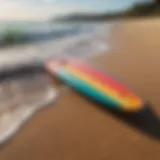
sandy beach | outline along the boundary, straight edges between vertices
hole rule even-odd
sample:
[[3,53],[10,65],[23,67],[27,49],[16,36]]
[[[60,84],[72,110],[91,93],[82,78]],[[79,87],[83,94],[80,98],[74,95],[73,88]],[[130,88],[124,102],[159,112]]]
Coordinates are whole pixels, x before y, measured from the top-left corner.
[[92,62],[97,65],[110,72],[128,86],[145,100],[147,104],[144,111],[135,115],[121,115],[102,108],[85,99],[77,93],[71,90],[67,90],[63,93],[54,107],[50,107],[43,110],[36,115],[10,142],[0,149],[0,159],[5,160],[60,160],[118,160],[159,160],[160,158],[160,103],[160,77],[159,73],[160,65],[159,61],[160,57],[159,52],[160,54],[160,21],[157,17],[157,19],[136,20],[124,21],[122,25],[114,32],[110,42],[112,45],[112,49],[108,53],[92,59]]

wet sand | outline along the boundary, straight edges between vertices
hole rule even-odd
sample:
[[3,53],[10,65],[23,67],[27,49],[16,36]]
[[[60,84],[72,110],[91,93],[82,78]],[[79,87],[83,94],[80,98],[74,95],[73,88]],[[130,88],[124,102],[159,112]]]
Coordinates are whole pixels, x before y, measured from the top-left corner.
[[52,159],[57,160],[112,160],[116,159],[131,160],[160,160],[160,121],[158,117],[160,116],[160,78],[159,71],[160,65],[159,61],[160,57],[159,53],[160,51],[160,20],[152,19],[154,20],[137,20],[124,22],[124,23],[114,34],[113,38],[110,40],[113,45],[111,52],[111,54],[98,57],[92,60],[94,63],[102,67],[111,73],[133,89],[136,93],[145,99],[148,103],[146,110],[135,115],[121,115],[102,108],[83,98],[77,93],[70,90],[65,91],[59,99],[55,107],[48,108],[38,113],[27,125],[22,131],[0,150],[0,159],[7,160],[27,160],[29,159],[48,160]]

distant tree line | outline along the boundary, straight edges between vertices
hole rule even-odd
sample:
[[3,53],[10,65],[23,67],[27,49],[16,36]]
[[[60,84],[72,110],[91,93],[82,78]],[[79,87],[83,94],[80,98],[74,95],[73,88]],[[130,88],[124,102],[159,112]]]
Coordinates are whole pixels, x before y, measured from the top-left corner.
[[93,13],[88,14],[80,13],[76,13],[74,14],[61,17],[59,17],[55,20],[58,21],[96,21],[109,20],[121,18],[130,18],[135,17],[152,16],[160,16],[160,0],[155,0],[151,3],[143,3],[137,4],[131,8],[128,9],[124,11],[112,13],[97,14]]
[[157,3],[145,3],[136,5],[132,8],[124,12],[124,16],[147,16],[160,15],[160,1],[158,0],[155,2]]

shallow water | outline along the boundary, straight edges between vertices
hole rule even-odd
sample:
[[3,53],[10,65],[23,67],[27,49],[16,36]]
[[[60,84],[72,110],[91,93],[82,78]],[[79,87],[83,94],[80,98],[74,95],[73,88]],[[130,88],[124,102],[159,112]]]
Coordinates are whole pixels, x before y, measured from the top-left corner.
[[[48,59],[58,57],[63,57],[67,56],[74,57],[80,59],[86,59],[100,54],[105,52],[109,49],[109,45],[107,43],[107,38],[110,36],[112,29],[116,24],[104,24],[102,25],[98,25],[94,28],[94,32],[84,32],[78,35],[71,35],[64,38],[57,40],[44,41],[39,43],[27,44],[26,45],[11,47],[13,48],[0,49],[0,103],[0,144],[5,142],[13,136],[21,127],[27,121],[40,109],[47,106],[47,104],[53,103],[57,99],[59,91],[55,89],[50,79],[46,73],[42,71],[41,73],[36,72],[28,75],[13,76],[14,75],[13,69],[18,69],[25,65],[43,65]],[[7,72],[11,70],[12,76],[7,75],[10,78],[6,78],[3,73]]]
[[44,73],[34,73],[36,74],[32,74],[25,76],[21,76],[7,79],[7,80],[1,82],[0,87],[0,119],[0,144],[4,142],[9,139],[12,135],[16,133],[23,124],[34,114],[39,110],[48,105],[53,103],[58,95],[52,84],[51,79]]

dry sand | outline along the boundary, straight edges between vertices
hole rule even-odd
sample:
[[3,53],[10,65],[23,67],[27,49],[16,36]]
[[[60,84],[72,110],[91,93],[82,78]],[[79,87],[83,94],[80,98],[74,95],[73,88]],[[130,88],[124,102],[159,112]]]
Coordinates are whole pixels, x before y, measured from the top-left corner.
[[48,108],[40,112],[30,122],[13,140],[0,150],[0,159],[5,160],[48,160],[52,159],[57,160],[111,160],[121,159],[126,160],[160,160],[160,123],[158,117],[160,114],[160,77],[159,73],[160,65],[160,44],[160,20],[156,19],[151,20],[137,20],[124,22],[124,25],[115,32],[111,41],[114,45],[110,55],[103,55],[93,60],[93,62],[108,70],[126,84],[132,87],[135,92],[140,95],[146,100],[150,102],[149,109],[147,109],[141,113],[134,115],[125,116],[112,113],[97,106],[70,90],[66,91],[61,97],[55,107]]

